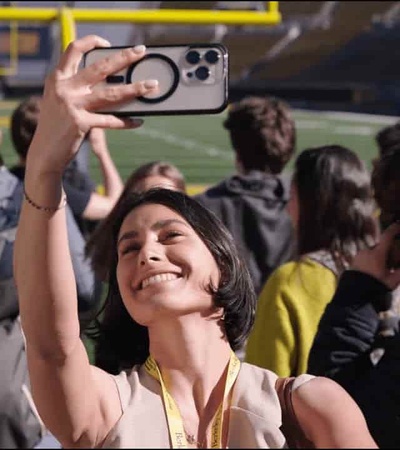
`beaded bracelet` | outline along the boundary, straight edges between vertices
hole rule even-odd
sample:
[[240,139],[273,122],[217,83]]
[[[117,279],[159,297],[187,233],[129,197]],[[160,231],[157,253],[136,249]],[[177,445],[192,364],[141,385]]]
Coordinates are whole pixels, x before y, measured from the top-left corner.
[[62,192],[62,198],[59,205],[56,207],[44,207],[37,204],[29,197],[26,191],[24,185],[23,191],[24,197],[27,202],[33,207],[38,210],[43,211],[50,212],[54,212],[65,207],[67,202],[66,195],[63,189]]

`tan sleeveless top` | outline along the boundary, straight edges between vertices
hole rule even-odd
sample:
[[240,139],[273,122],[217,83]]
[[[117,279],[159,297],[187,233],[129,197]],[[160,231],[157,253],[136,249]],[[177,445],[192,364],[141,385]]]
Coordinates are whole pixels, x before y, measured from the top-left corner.
[[[228,448],[279,448],[286,447],[286,441],[279,428],[282,424],[280,403],[275,388],[276,374],[268,370],[246,363],[242,363],[238,376],[233,388],[229,419]],[[123,414],[117,423],[110,432],[103,445],[104,448],[171,448],[166,417],[162,400],[160,384],[145,371],[143,366],[136,366],[129,372],[122,372],[118,375],[113,377],[118,388]],[[297,377],[293,387],[295,389],[314,377],[305,373]]]

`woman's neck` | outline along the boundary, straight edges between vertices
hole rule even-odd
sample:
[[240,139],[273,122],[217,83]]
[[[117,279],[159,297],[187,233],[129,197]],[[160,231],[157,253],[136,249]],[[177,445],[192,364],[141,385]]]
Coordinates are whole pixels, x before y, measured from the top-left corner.
[[209,403],[212,395],[225,372],[231,355],[231,348],[219,324],[213,320],[208,321],[199,316],[191,315],[169,322],[164,320],[162,324],[158,324],[153,327],[149,326],[150,352],[156,361],[168,390],[182,410],[181,405],[190,406],[191,410],[195,409],[200,417]]

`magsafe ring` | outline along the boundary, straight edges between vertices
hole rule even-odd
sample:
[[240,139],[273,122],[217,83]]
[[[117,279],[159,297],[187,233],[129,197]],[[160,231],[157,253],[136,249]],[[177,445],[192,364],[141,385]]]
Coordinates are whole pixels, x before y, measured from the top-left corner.
[[144,103],[153,104],[164,101],[172,95],[178,87],[180,74],[177,66],[173,60],[163,54],[153,53],[144,56],[141,60],[131,65],[127,72],[126,79],[126,83],[132,83],[133,73],[135,77],[134,81],[144,81],[147,79],[157,79],[159,82],[158,96],[142,96],[135,99]]

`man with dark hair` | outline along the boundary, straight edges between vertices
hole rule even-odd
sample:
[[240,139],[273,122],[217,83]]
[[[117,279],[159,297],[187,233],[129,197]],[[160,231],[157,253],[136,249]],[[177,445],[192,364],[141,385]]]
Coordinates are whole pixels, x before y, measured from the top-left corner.
[[289,198],[290,178],[281,174],[295,152],[296,138],[295,124],[288,105],[280,100],[269,97],[255,97],[251,96],[231,105],[224,126],[229,132],[231,143],[235,152],[237,173],[217,184],[195,198],[215,213],[223,222],[231,232],[248,266],[258,295],[271,272],[278,266],[288,261],[294,254],[294,238],[291,221],[286,210],[286,205]]
[[[76,158],[72,161],[65,171],[63,183],[68,202],[77,223],[86,239],[97,222],[102,219],[110,212],[123,190],[123,183],[108,150],[104,130],[96,128],[91,131],[87,139],[99,161],[104,178],[105,195],[101,195],[96,192],[95,185],[88,175],[77,168]],[[22,181],[25,176],[25,164],[28,150],[37,126],[41,102],[41,96],[31,96],[20,103],[14,111],[11,117],[10,130],[13,145],[19,157],[19,163],[9,170]]]

